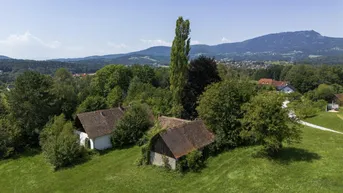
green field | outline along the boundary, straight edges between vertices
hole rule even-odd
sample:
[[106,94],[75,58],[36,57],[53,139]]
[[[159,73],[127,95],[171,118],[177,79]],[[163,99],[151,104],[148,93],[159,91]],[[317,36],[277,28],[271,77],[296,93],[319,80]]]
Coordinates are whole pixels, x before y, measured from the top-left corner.
[[140,149],[136,147],[128,149],[112,151],[106,154],[93,157],[90,161],[78,166],[56,172],[53,172],[40,154],[0,162],[0,192],[40,192],[118,192],[122,193],[129,192],[312,192],[342,192],[343,188],[343,135],[327,132],[305,127],[303,131],[303,141],[299,144],[285,148],[280,157],[274,160],[256,157],[256,153],[260,147],[238,148],[208,160],[207,168],[203,169],[201,173],[189,173],[185,175],[166,171],[161,168],[151,166],[137,167],[134,163],[139,155]]
[[320,112],[317,116],[310,118],[306,119],[307,122],[331,129],[338,131],[343,132],[343,109],[341,109],[339,113],[325,112]]

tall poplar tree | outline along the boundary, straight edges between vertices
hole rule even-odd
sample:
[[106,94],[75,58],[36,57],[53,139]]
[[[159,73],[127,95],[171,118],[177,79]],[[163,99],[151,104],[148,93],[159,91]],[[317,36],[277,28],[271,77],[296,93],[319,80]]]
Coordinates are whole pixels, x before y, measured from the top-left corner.
[[190,47],[190,39],[189,35],[190,31],[190,24],[189,20],[185,20],[181,17],[179,17],[176,22],[175,35],[172,46],[171,51],[170,74],[170,89],[172,93],[173,97],[173,103],[172,114],[177,117],[181,117],[181,114],[183,110],[182,103],[182,96],[183,92],[186,82],[186,75],[188,67],[188,63]]

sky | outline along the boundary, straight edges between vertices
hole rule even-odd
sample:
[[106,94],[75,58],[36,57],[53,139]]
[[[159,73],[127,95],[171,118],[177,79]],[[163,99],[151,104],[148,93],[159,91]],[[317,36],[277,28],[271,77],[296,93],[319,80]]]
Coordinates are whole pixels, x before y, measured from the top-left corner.
[[231,42],[236,42],[271,33],[304,30],[314,30],[325,36],[338,37],[343,37],[343,0],[197,0],[19,0],[0,0],[0,54],[15,58],[28,59],[39,59],[64,58],[123,53],[140,50],[159,45],[170,46],[174,36],[175,22],[179,15],[191,21],[191,34],[192,44],[205,44],[212,45]]

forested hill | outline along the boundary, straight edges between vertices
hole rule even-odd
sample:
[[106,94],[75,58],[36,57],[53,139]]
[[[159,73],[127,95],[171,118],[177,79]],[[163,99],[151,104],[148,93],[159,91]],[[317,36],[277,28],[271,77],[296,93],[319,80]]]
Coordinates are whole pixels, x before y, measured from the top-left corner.
[[[323,36],[316,31],[310,30],[312,31],[307,31],[285,32],[265,35],[241,42],[220,44],[211,46],[207,45],[193,45],[191,48],[190,57],[193,58],[201,54],[214,57],[218,60],[222,59],[243,60],[253,60],[257,61],[266,60],[276,60],[299,61],[321,57],[330,59],[331,56],[343,55],[343,38],[336,38]],[[55,59],[58,61],[63,61],[86,64],[91,63],[96,63],[100,64],[113,63],[132,64],[136,63],[153,64],[169,64],[170,47],[164,46],[156,46],[144,50],[123,54],[117,54],[101,56],[93,56],[82,58],[60,59]]]
[[51,61],[41,61],[29,60],[7,59],[0,59],[0,69],[4,73],[8,72],[15,73],[20,73],[28,70],[32,70],[37,71],[44,74],[53,74],[57,69],[62,68],[66,68],[72,72],[73,73],[94,72],[104,66],[103,65],[89,64],[77,64],[69,62]]
[[[343,64],[343,38],[336,38],[323,36],[317,32],[313,31],[298,31],[296,32],[286,32],[266,35],[247,40],[242,42],[221,44],[212,46],[206,45],[193,45],[190,54],[190,58],[194,58],[200,55],[205,55],[214,57],[218,60],[231,60],[276,61],[278,60],[302,62],[314,64]],[[130,65],[134,64],[163,65],[169,65],[170,57],[170,47],[164,46],[156,46],[144,50],[123,54],[116,54],[100,56],[92,56],[81,58],[65,58],[46,61],[21,60],[13,59],[0,55],[0,70],[7,71],[24,71],[30,69],[38,71],[42,73],[49,74],[61,67],[65,67],[74,73],[85,72],[93,72],[108,64],[119,64]]]

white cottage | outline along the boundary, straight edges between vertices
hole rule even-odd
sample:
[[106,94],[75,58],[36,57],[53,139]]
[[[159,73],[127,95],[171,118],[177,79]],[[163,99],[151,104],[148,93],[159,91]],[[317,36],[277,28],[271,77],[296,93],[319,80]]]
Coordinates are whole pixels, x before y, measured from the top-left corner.
[[112,147],[111,136],[116,127],[117,122],[122,118],[124,114],[124,110],[121,108],[111,108],[113,109],[100,110],[96,111],[77,114],[75,121],[75,124],[78,129],[75,133],[79,136],[80,144],[89,147],[90,149],[94,149],[103,150]]

